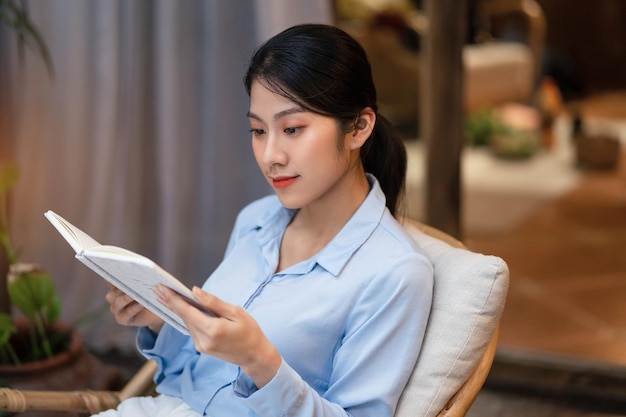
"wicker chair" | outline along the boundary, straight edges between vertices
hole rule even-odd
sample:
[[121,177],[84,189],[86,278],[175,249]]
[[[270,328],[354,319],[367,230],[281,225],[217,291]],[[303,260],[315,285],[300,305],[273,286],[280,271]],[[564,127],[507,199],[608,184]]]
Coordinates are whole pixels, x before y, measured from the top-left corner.
[[[472,253],[464,248],[462,243],[438,230],[411,220],[404,220],[405,227],[435,264],[435,287],[433,305],[421,353],[408,385],[401,398],[396,417],[416,416],[461,417],[465,415],[477,396],[488,374],[496,352],[499,319],[503,308],[508,284],[508,271],[505,264],[500,258]],[[15,412],[34,411],[54,411],[90,415],[109,408],[115,408],[120,401],[133,396],[148,395],[154,392],[153,376],[157,365],[149,360],[134,376],[121,391],[34,391],[0,388],[0,410]],[[475,312],[452,311],[464,306],[464,301],[448,294],[440,294],[446,288],[458,288],[457,283],[470,280],[473,286],[481,286],[481,279],[485,284],[475,304],[486,306]],[[454,330],[448,340],[440,333],[449,331],[449,321],[471,324],[463,328]],[[446,356],[446,362],[433,366],[433,351],[439,356],[443,350]],[[467,258],[451,269],[448,256]],[[440,282],[451,278],[456,281],[446,283]],[[444,338],[445,346],[439,346]],[[449,277],[451,271],[456,276]],[[483,278],[477,277],[480,272]]]

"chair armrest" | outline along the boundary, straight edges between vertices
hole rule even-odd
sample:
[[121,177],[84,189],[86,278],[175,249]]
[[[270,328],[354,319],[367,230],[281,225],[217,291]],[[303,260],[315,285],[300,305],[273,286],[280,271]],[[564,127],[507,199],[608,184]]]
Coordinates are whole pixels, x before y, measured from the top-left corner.
[[157,369],[157,365],[155,361],[151,360],[148,361],[140,368],[119,393],[120,401],[122,401],[128,398],[137,396],[148,395],[154,392],[155,385],[153,379],[155,373]]
[[0,388],[0,411],[16,412],[37,411],[71,412],[90,415],[112,408],[116,408],[120,401],[131,397],[143,395],[151,395],[154,391],[153,377],[157,367],[155,361],[148,361],[143,365],[124,387],[121,391],[84,390],[74,391],[55,391],[23,390],[7,388]]
[[111,391],[47,391],[23,390],[4,388],[0,388],[0,410],[10,412],[43,411],[69,412],[87,414],[94,414],[104,410],[116,407],[120,400],[119,393]]

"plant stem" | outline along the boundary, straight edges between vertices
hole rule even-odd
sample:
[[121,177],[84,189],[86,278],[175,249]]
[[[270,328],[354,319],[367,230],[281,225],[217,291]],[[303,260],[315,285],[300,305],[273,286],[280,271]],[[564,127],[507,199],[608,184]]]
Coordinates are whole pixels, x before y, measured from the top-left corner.
[[4,362],[6,362],[7,357],[14,365],[19,365],[22,363],[21,362],[15,351],[9,342],[6,345],[2,346],[2,357]]
[[41,352],[40,354],[39,344],[37,340],[37,332],[34,326],[33,322],[29,323],[29,334],[30,344],[32,352],[32,360],[37,360],[41,358]]
[[35,321],[39,335],[41,340],[41,344],[44,354],[48,358],[52,358],[53,354],[44,324],[44,320],[39,314],[35,316]]

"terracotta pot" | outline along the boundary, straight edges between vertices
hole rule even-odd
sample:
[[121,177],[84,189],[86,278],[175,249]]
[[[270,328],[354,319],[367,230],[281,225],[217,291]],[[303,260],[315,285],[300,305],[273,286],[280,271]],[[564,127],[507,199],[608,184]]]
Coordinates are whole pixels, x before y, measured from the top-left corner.
[[[53,369],[60,366],[69,364],[75,361],[83,352],[83,344],[80,335],[77,331],[73,330],[62,324],[56,324],[53,329],[54,332],[68,332],[70,340],[68,349],[57,354],[50,358],[31,362],[26,362],[19,365],[5,364],[0,364],[0,377],[13,377],[28,376],[34,374],[39,374]],[[28,327],[25,322],[17,322],[18,334],[28,332]]]
[[[12,388],[21,389],[52,391],[89,389],[94,390],[120,390],[126,381],[120,368],[114,365],[104,364],[87,350],[84,346],[78,331],[71,331],[70,348],[49,359],[18,365],[0,365],[0,380]],[[35,412],[19,413],[20,417],[46,417],[51,413]],[[60,325],[61,331],[67,331],[69,327]]]

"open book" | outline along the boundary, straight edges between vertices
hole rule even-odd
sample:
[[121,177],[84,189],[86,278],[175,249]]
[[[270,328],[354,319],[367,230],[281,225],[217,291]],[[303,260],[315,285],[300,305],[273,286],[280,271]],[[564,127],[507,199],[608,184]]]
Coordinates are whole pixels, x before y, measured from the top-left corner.
[[159,284],[166,286],[180,294],[188,302],[206,313],[212,314],[202,307],[192,293],[190,289],[151,260],[134,252],[119,247],[101,244],[57,214],[50,210],[45,213],[45,216],[76,252],[76,258],[119,289],[182,333],[189,334],[183,321],[180,317],[159,302],[153,288]]

